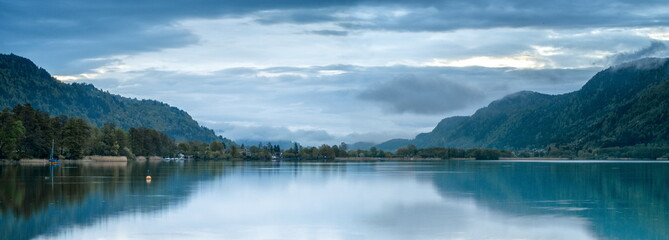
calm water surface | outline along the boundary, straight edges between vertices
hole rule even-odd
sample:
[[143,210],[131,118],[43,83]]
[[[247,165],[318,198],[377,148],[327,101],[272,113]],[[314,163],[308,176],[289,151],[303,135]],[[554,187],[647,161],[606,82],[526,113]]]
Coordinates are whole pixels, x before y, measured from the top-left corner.
[[[669,162],[558,162],[440,161],[433,162],[305,163],[242,163],[220,162],[71,164],[53,168],[39,165],[0,165],[0,239],[347,239],[669,239]],[[154,179],[148,184],[144,178],[149,170]]]

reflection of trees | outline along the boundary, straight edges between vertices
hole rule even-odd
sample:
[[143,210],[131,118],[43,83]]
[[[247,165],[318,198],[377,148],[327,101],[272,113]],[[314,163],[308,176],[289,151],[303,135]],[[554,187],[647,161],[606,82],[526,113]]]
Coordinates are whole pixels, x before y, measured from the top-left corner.
[[[174,163],[125,162],[123,163],[94,163],[59,166],[54,169],[54,184],[51,184],[49,166],[36,166],[4,165],[0,166],[0,239],[26,239],[56,231],[60,228],[74,224],[87,224],[105,217],[127,211],[154,211],[183,202],[189,195],[194,184],[202,180],[210,179],[225,173],[225,165],[220,162],[207,162],[193,163],[195,167],[181,167]],[[155,180],[148,185],[144,179],[148,169]]]
[[442,194],[450,196],[457,194],[464,196],[474,196],[479,202],[492,208],[512,214],[563,214],[586,218],[592,222],[593,231],[601,237],[607,239],[669,239],[669,192],[665,189],[669,181],[669,166],[662,164],[616,163],[583,164],[569,163],[531,163],[471,162],[453,161],[437,168],[451,170],[459,172],[433,175],[433,181]]
[[[5,165],[2,169],[2,177],[0,183],[2,204],[0,204],[0,210],[4,213],[11,212],[14,216],[26,218],[30,218],[34,211],[39,211],[45,208],[49,203],[74,204],[81,202],[85,197],[86,193],[97,190],[100,184],[87,183],[77,176],[111,176],[111,172],[118,172],[122,167],[125,172],[125,162],[123,167],[116,166],[112,168],[86,165],[79,165],[73,168],[54,167],[53,172],[53,179],[51,179],[49,166],[33,166]],[[109,179],[110,185],[115,187],[120,185],[118,179],[113,177]]]

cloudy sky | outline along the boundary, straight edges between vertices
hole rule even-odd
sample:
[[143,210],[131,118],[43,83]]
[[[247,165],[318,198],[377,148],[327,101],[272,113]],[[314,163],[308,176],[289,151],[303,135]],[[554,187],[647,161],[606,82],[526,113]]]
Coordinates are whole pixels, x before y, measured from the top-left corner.
[[367,141],[378,142],[392,138],[413,138],[417,133],[429,131],[444,117],[469,114],[493,100],[520,90],[530,90],[554,94],[577,90],[595,73],[611,65],[644,57],[669,57],[669,4],[665,1],[631,1],[601,0],[573,1],[497,0],[445,1],[433,0],[398,1],[316,0],[147,0],[143,1],[113,0],[30,1],[0,0],[0,53],[12,53],[29,58],[62,81],[86,82],[113,93],[130,97],[156,99],[186,110],[200,123],[231,139],[295,140],[308,146],[329,143]]

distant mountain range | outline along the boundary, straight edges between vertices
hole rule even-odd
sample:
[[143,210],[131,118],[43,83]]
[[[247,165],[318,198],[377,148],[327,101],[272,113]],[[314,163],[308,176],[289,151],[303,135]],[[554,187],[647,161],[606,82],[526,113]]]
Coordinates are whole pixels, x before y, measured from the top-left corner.
[[604,148],[618,148],[642,145],[669,146],[669,61],[665,59],[648,58],[611,67],[596,74],[579,91],[558,95],[550,95],[527,91],[515,93],[493,102],[477,111],[471,116],[460,116],[443,119],[431,132],[419,134],[413,140],[395,139],[376,145],[379,149],[389,151],[412,144],[420,148],[433,147],[474,148],[491,148],[512,150],[557,148],[573,152]]
[[71,117],[80,117],[86,119],[92,124],[99,126],[106,124],[113,124],[125,129],[133,127],[149,127],[163,132],[167,134],[178,142],[193,140],[208,142],[216,140],[230,141],[216,135],[213,130],[200,126],[187,112],[155,100],[141,100],[128,98],[113,94],[97,89],[92,84],[78,83],[64,83],[55,79],[45,70],[36,66],[33,62],[28,59],[14,55],[0,54],[0,108],[13,107],[19,104],[29,103],[36,108],[54,115],[65,115]]
[[235,143],[241,146],[241,145],[245,145],[246,147],[255,146],[262,145],[260,146],[265,146],[268,144],[274,145],[278,145],[279,146],[281,150],[286,150],[294,147],[295,144],[297,144],[299,148],[300,144],[293,141],[287,140],[275,140],[271,141],[267,140],[247,139],[235,139]]
[[352,144],[350,144],[347,146],[347,150],[368,150],[377,144],[370,142],[356,142]]

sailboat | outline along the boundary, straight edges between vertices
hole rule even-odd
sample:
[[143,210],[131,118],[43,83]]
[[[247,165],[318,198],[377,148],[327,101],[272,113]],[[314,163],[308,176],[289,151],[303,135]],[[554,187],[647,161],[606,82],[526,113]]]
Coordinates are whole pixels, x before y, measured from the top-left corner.
[[52,138],[51,155],[50,153],[49,164],[52,165],[57,165],[61,162],[58,159],[54,158],[54,141]]

